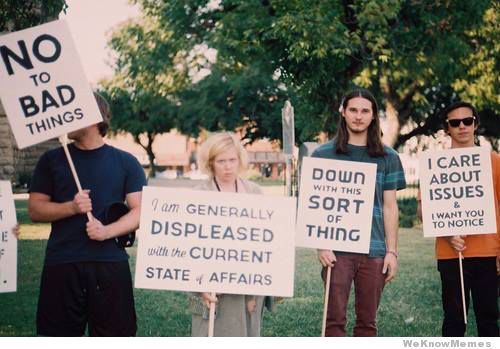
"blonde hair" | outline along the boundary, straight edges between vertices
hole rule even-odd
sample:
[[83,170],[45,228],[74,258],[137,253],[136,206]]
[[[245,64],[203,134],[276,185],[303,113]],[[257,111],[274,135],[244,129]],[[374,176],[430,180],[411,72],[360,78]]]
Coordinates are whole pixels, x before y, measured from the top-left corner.
[[219,133],[215,133],[208,138],[201,146],[198,155],[198,164],[201,171],[214,177],[213,164],[215,157],[233,148],[237,151],[239,162],[239,172],[241,172],[247,168],[248,164],[248,155],[240,141],[235,134],[227,132],[221,132]]

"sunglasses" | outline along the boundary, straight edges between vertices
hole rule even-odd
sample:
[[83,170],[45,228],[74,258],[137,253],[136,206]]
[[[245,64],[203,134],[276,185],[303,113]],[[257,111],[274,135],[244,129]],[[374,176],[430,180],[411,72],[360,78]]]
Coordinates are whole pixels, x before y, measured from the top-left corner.
[[475,119],[475,117],[473,116],[469,116],[471,117],[468,117],[460,119],[449,119],[445,121],[449,124],[448,125],[454,128],[459,127],[462,122],[466,126],[470,126],[474,123]]

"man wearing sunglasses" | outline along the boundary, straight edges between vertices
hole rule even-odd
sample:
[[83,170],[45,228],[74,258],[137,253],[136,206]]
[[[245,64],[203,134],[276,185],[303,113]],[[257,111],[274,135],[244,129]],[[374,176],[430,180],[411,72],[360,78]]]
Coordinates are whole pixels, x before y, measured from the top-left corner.
[[[466,305],[468,309],[471,294],[479,336],[499,337],[498,316],[498,293],[497,276],[500,272],[500,214],[499,209],[500,189],[500,156],[496,153],[492,152],[491,156],[497,221],[497,234],[440,237],[436,238],[436,253],[442,286],[442,299],[444,314],[442,329],[442,336],[464,336],[466,328],[463,315],[458,253],[462,252],[464,258],[463,263],[464,285]],[[471,104],[464,102],[456,102],[447,107],[441,114],[444,129],[451,139],[451,148],[464,148],[478,146],[479,144],[475,133],[479,124],[479,115]],[[418,214],[421,218],[421,203],[418,197]]]

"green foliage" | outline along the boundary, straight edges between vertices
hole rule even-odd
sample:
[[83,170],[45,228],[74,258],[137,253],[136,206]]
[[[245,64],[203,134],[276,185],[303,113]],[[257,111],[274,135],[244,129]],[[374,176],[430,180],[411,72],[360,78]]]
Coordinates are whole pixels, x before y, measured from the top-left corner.
[[484,14],[482,25],[478,28],[467,33],[471,47],[473,51],[471,55],[467,56],[464,60],[467,70],[467,75],[462,78],[455,81],[455,87],[462,97],[473,102],[479,108],[487,107],[493,104],[497,110],[500,103],[500,97],[499,90],[500,79],[497,74],[499,66],[497,58],[500,54],[500,43],[498,39],[500,36],[500,3],[494,1],[492,5]]
[[180,120],[179,127],[184,134],[197,135],[202,128],[209,131],[232,130],[243,127],[245,131],[244,138],[250,141],[266,137],[273,139],[281,139],[281,110],[287,97],[286,93],[280,89],[277,81],[273,80],[271,75],[261,71],[258,66],[225,67],[220,63],[213,66],[210,75],[180,94],[182,103],[179,109]]
[[186,60],[187,53],[182,51],[178,43],[173,39],[171,31],[163,30],[153,18],[142,18],[141,19],[128,21],[113,33],[109,44],[116,54],[115,75],[111,80],[101,82],[101,92],[110,103],[113,115],[111,122],[111,129],[115,132],[127,132],[133,135],[135,141],[145,149],[149,158],[151,170],[150,175],[155,176],[155,156],[152,149],[155,137],[172,129],[178,127],[179,117],[177,111],[178,100],[177,93],[185,87],[188,82],[188,71]]
[[28,201],[26,200],[15,200],[15,204],[16,210],[17,220],[19,224],[32,224],[32,222],[29,216],[28,211]]
[[[379,0],[351,1],[224,0],[216,5],[209,0],[170,1],[136,0],[142,7],[145,13],[167,28],[175,28],[174,34],[186,48],[204,44],[218,51],[217,62],[206,82],[198,83],[182,102],[191,118],[202,118],[201,127],[232,127],[241,119],[240,126],[257,129],[256,134],[263,133],[271,138],[279,138],[279,132],[270,127],[277,119],[273,107],[264,105],[265,100],[256,100],[251,91],[258,90],[257,85],[276,95],[272,102],[290,98],[295,108],[298,143],[313,139],[321,130],[331,135],[335,131],[338,106],[342,95],[352,86],[359,85],[371,88],[385,104],[394,107],[398,129],[412,119],[418,125],[411,133],[400,136],[398,144],[415,135],[434,132],[438,125],[433,115],[461,91],[456,83],[468,75],[466,85],[471,94],[462,96],[485,101],[485,92],[498,97],[496,87],[489,87],[491,80],[498,78],[488,70],[475,69],[475,73],[469,67],[478,55],[477,35],[490,43],[487,47],[495,47],[498,26],[494,26],[495,3],[491,1],[481,0],[472,2]],[[249,108],[268,111],[252,123],[248,121],[247,110],[234,108],[242,104],[233,101],[251,104]],[[482,61],[496,64],[495,51],[482,47]],[[488,101],[480,105],[495,110],[494,105]],[[192,129],[197,120],[189,120],[187,130]],[[261,74],[263,78],[255,79],[253,72]],[[203,102],[195,102],[200,95]]]
[[67,5],[65,0],[25,0],[21,2],[18,0],[0,0],[0,32],[5,31],[15,31],[38,25],[44,23],[49,19],[56,18],[61,11],[66,10]]
[[500,109],[500,78],[498,74],[500,66],[498,59],[500,56],[500,43],[498,39],[500,36],[500,2],[492,2],[491,7],[484,13],[482,25],[478,28],[467,33],[472,50],[472,54],[464,58],[463,62],[467,70],[463,77],[455,81],[453,86],[461,98],[472,102],[480,111],[481,122],[479,133],[487,137],[498,152],[500,132],[500,116],[498,112]]
[[416,214],[417,208],[417,202],[415,197],[410,198],[398,199],[399,219],[399,226],[405,228],[412,228],[415,224],[417,220]]

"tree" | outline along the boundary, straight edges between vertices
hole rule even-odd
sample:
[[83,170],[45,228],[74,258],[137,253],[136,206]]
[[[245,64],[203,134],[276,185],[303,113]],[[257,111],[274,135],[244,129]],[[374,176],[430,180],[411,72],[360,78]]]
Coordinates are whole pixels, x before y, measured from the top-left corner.
[[0,0],[0,32],[7,31],[15,31],[27,28],[41,24],[52,18],[57,18],[58,14],[66,9],[67,5],[65,0],[26,0],[21,3],[17,0]]
[[479,133],[488,139],[494,149],[498,150],[499,145],[498,141],[500,134],[500,117],[498,113],[500,101],[499,86],[500,81],[497,76],[498,64],[497,58],[500,54],[500,45],[497,39],[500,35],[500,29],[498,25],[500,4],[492,2],[490,7],[485,11],[481,25],[476,29],[465,33],[467,43],[470,47],[470,54],[461,56],[461,66],[463,70],[451,83],[446,85],[436,82],[432,88],[423,91],[428,106],[421,107],[417,105],[413,112],[413,120],[420,123],[410,132],[399,136],[396,147],[415,135],[423,134],[430,135],[436,132],[441,126],[438,116],[440,111],[446,106],[459,99],[471,102],[478,110],[481,121],[479,129]]
[[[374,86],[381,90],[385,102],[387,119],[392,127],[388,132],[392,135],[388,142],[396,147],[403,144],[411,136],[435,132],[438,114],[451,100],[456,99],[456,92],[453,88],[455,81],[467,74],[467,67],[464,63],[474,54],[476,48],[468,33],[477,30],[483,23],[483,16],[491,1],[480,1],[472,3],[421,1],[411,6],[402,6],[397,21],[393,25],[393,31],[389,38],[392,49],[392,59],[380,62],[368,69],[379,80],[374,82]],[[399,134],[402,125],[406,124],[411,120],[418,126],[407,134]]]
[[259,69],[256,65],[248,66],[230,67],[219,60],[216,64],[211,67],[211,73],[204,79],[186,89],[179,97],[182,102],[179,112],[179,130],[185,134],[196,136],[201,129],[212,131],[241,129],[244,139],[250,142],[266,137],[278,140],[281,136],[281,109],[288,95],[285,91],[280,88],[279,82],[272,78],[270,73]]
[[[428,126],[433,124],[436,110],[458,93],[455,82],[467,74],[469,67],[467,63],[476,51],[473,35],[484,23],[483,16],[494,2],[483,0],[467,2],[412,0],[329,1],[239,0],[221,1],[215,5],[213,1],[191,0],[182,2],[138,0],[147,15],[156,18],[161,25],[175,29],[176,38],[185,42],[186,47],[204,44],[216,49],[220,58],[245,68],[239,72],[265,71],[269,76],[277,72],[279,80],[295,100],[297,120],[296,124],[299,141],[309,140],[323,130],[330,134],[335,131],[337,112],[342,94],[355,84],[371,88],[384,103],[387,117],[391,125],[389,143],[398,145],[408,135],[399,135],[401,127],[411,120],[416,122],[417,127],[411,135],[429,132]],[[491,56],[491,52],[484,52],[487,58],[496,62],[496,56]],[[488,101],[487,106],[493,110],[492,106]]]
[[499,150],[500,124],[500,116],[497,114],[500,109],[500,80],[498,73],[500,66],[498,59],[500,56],[500,43],[498,39],[500,36],[500,3],[496,2],[492,2],[491,6],[485,13],[483,19],[483,24],[476,30],[471,31],[467,34],[472,47],[473,53],[464,60],[467,72],[462,78],[456,80],[454,84],[454,88],[462,99],[470,101],[478,108],[481,119],[480,132],[483,135],[490,141],[494,149]]
[[115,75],[111,80],[101,82],[101,92],[109,99],[113,115],[111,122],[111,129],[116,132],[129,132],[136,142],[147,152],[151,170],[150,175],[154,177],[156,173],[155,156],[153,149],[153,143],[157,135],[170,131],[178,126],[177,111],[179,102],[176,94],[188,84],[188,70],[186,57],[187,53],[181,49],[177,42],[172,37],[172,32],[160,28],[153,18],[143,18],[138,20],[133,20],[126,23],[113,33],[109,44],[116,54]]

